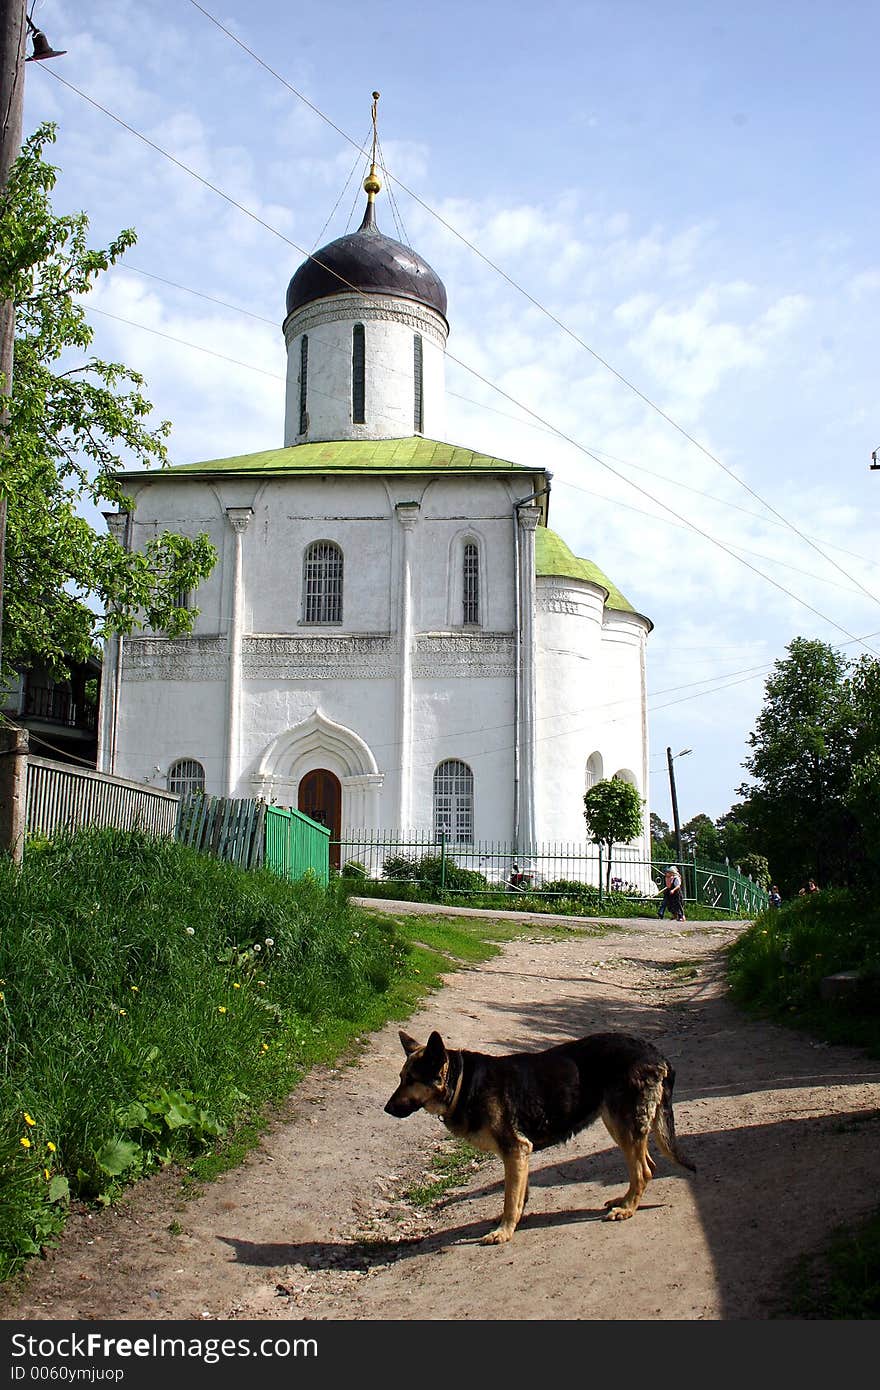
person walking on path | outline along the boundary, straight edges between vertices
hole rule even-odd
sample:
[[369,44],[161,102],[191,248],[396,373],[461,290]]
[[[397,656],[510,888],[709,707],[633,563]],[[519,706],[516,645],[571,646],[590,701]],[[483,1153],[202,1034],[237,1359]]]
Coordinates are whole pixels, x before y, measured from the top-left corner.
[[676,921],[685,921],[684,906],[682,891],[682,878],[676,866],[671,864],[665,872],[665,884],[662,898],[658,912],[658,918],[662,919],[668,909]]

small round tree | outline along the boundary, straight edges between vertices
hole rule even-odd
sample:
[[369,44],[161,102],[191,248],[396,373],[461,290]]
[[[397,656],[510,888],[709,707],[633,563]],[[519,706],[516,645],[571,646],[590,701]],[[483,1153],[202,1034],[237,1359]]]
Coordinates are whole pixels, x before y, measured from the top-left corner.
[[608,850],[606,885],[610,892],[611,866],[611,856],[614,843],[625,843],[634,839],[641,833],[643,801],[634,785],[619,778],[601,780],[593,785],[584,797],[584,813],[588,832],[594,843],[606,845]]

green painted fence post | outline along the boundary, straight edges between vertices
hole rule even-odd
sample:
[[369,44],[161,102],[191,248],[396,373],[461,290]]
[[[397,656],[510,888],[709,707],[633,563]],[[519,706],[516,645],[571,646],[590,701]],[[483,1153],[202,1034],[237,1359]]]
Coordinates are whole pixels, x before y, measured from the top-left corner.
[[445,890],[446,868],[446,835],[444,831],[441,831],[441,846],[440,887],[442,892]]
[[603,900],[603,869],[602,846],[600,842],[598,847],[599,863],[599,903],[601,904]]

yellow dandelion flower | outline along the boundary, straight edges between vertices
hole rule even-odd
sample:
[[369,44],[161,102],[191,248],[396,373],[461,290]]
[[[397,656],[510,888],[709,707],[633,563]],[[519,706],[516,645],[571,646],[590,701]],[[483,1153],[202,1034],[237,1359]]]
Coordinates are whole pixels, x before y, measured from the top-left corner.
[[269,1049],[268,1045],[266,1043],[262,1043],[261,1045],[261,1049],[264,1053],[268,1051]]
[[125,1016],[127,1012],[125,1009],[120,1009],[118,1010],[118,1014],[122,1016]]
[[234,982],[232,986],[235,989],[240,989],[241,985],[237,982]]
[[218,1010],[221,1014],[225,1014],[227,1012],[227,1008],[224,1006],[218,1006]]
[[23,1112],[25,1121],[28,1125],[33,1127],[36,1123],[33,1119],[28,1112]]
[[139,987],[133,985],[133,986],[130,987],[131,992],[139,992]]
[[55,1143],[51,1141],[47,1141],[46,1147],[50,1152],[55,1153],[56,1151],[56,1147]]
[[31,1146],[31,1142],[29,1138],[25,1134],[20,1140],[20,1144],[28,1150]]
[[44,1171],[44,1177],[46,1181],[49,1181],[51,1176],[49,1168],[44,1168],[43,1173]]
[[0,991],[0,1001],[3,1001],[5,998],[4,992]]

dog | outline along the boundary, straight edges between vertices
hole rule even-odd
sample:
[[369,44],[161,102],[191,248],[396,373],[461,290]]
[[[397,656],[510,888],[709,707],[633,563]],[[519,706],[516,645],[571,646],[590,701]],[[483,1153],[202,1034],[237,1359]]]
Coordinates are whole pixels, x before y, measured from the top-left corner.
[[422,1109],[439,1117],[450,1132],[478,1149],[501,1156],[504,1167],[504,1203],[499,1225],[481,1240],[485,1245],[509,1242],[521,1219],[528,1196],[529,1154],[566,1141],[600,1117],[623,1153],[629,1173],[629,1188],[622,1196],[605,1202],[605,1221],[632,1218],[656,1166],[647,1148],[651,1134],[666,1157],[694,1173],[696,1168],[677,1146],[672,1101],[675,1074],[671,1063],[650,1043],[622,1033],[597,1033],[536,1052],[522,1052],[499,1056],[447,1048],[439,1032],[433,1030],[424,1046],[401,1030],[399,1035],[406,1057],[398,1085],[383,1110],[400,1119]]

